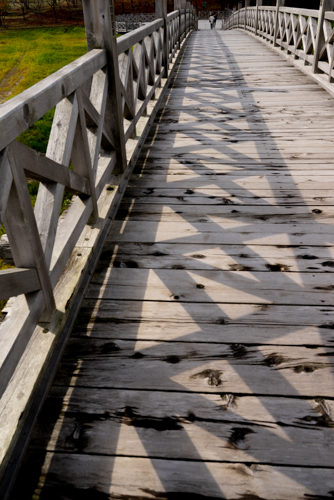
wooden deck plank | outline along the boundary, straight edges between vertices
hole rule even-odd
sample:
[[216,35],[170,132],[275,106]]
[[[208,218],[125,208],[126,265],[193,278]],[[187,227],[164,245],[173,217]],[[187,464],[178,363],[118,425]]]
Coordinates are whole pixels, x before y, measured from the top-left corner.
[[[216,345],[214,351],[204,343],[198,345],[194,342],[182,343],[170,341],[166,343],[147,341],[122,341],[110,342],[105,339],[77,338],[71,341],[62,362],[62,368],[55,380],[56,385],[65,385],[71,381],[71,385],[82,386],[139,389],[203,392],[228,392],[240,394],[265,394],[320,397],[332,397],[332,381],[329,375],[333,370],[333,353],[322,347],[307,348],[281,345],[276,347],[273,353],[273,346],[247,346],[221,343]],[[84,363],[78,365],[78,359],[81,355],[85,358]]]
[[[201,245],[173,243],[156,243],[152,245],[148,243],[116,243],[110,242],[110,245],[106,246],[100,258],[96,274],[105,275],[110,272],[108,268],[173,269],[201,270],[248,271],[281,272],[321,272],[330,273],[334,272],[334,249],[330,247],[304,246],[300,248],[289,248],[266,245],[246,245],[243,250],[240,245],[225,245],[214,248],[210,245],[205,244]],[[117,250],[117,258],[113,253]]]
[[125,194],[124,199],[128,201],[136,200],[142,203],[170,205],[183,203],[197,205],[234,205],[235,210],[241,205],[249,205],[250,203],[261,206],[266,205],[278,205],[289,206],[300,205],[313,207],[334,206],[334,196],[331,191],[321,191],[315,192],[311,190],[302,194],[293,189],[277,190],[259,190],[254,188],[251,193],[249,190],[235,189],[225,192],[219,189],[213,188],[208,188],[207,193],[203,193],[204,189],[192,190],[194,193],[188,193],[183,189],[157,188],[153,190],[137,187],[128,189]]
[[47,483],[39,482],[40,499],[60,498],[66,494],[67,498],[73,499],[87,495],[95,496],[97,491],[101,498],[117,500],[150,500],[154,499],[169,500],[174,497],[186,500],[210,500],[226,498],[235,499],[240,495],[240,491],[246,491],[249,498],[262,498],[269,493],[272,500],[305,500],[308,495],[311,499],[316,486],[318,496],[325,498],[333,487],[332,469],[324,468],[312,468],[275,466],[238,463],[234,464],[205,462],[199,457],[197,461],[187,461],[115,456],[85,455],[80,454],[48,453],[44,456],[37,453],[29,453],[27,460],[35,460],[40,463],[44,461],[44,471],[50,471]]
[[114,268],[105,276],[94,277],[86,293],[86,298],[101,299],[142,300],[151,300],[189,302],[204,304],[212,302],[217,303],[287,304],[300,305],[310,304],[317,305],[333,305],[333,278],[331,274],[322,274],[321,281],[316,273],[299,273],[294,275],[288,272],[276,273],[274,279],[272,273],[239,271],[227,272],[215,270],[154,270],[126,268]]
[[174,80],[148,136],[87,293],[49,397],[41,415],[20,477],[41,500],[90,498],[142,500],[151,498],[193,500],[220,498],[235,500],[330,498],[334,489],[334,423],[333,390],[334,268],[333,119],[334,100],[323,89],[256,40],[239,31],[213,32],[207,30],[193,33]]
[[[144,340],[189,342],[257,344],[276,345],[321,345],[333,346],[334,307],[261,305],[249,304],[229,304],[219,305],[207,303],[205,308],[199,308],[197,304],[187,303],[187,308],[175,302],[139,301],[121,301],[85,299],[73,333],[74,336],[85,336],[104,339]],[[123,314],[126,309],[126,318]]]
[[[273,245],[297,245],[332,246],[334,235],[332,231],[332,225],[319,223],[314,225],[305,223],[287,225],[283,224],[269,224],[265,222],[258,225],[243,223],[239,224],[224,220],[220,222],[201,222],[192,224],[185,221],[178,222],[177,226],[171,222],[150,222],[130,221],[123,223],[115,222],[114,229],[115,240],[122,242],[135,242],[139,241],[155,243],[164,241],[184,243],[204,243],[213,245],[236,244],[245,245],[259,243]],[[146,233],[142,234],[144,225]]]
[[[241,462],[247,459],[248,449],[252,449],[254,462],[265,460],[269,464],[299,464],[317,467],[326,466],[332,457],[333,433],[330,427],[325,426],[325,413],[334,410],[333,401],[281,398],[279,408],[276,399],[271,397],[256,398],[249,396],[235,397],[231,395],[188,394],[142,391],[120,391],[103,389],[97,393],[94,389],[77,389],[74,397],[67,397],[63,390],[54,390],[44,409],[44,419],[40,424],[30,447],[37,449],[44,448],[58,453],[75,452],[89,454],[98,448],[101,455],[115,454],[115,446],[119,432],[123,434],[116,451],[117,455],[130,456],[197,460],[199,453],[203,460],[216,461]],[[53,407],[62,404],[64,415],[57,423],[51,439],[47,431]],[[76,416],[78,412],[82,417],[79,425]],[[179,440],[179,447],[174,445]]]
[[198,205],[197,207],[184,205],[162,206],[157,204],[129,203],[129,201],[124,201],[121,205],[117,215],[116,219],[122,221],[128,219],[139,221],[161,221],[180,222],[180,214],[184,220],[191,222],[201,222],[212,220],[217,220],[227,218],[231,221],[235,220],[246,223],[284,223],[307,222],[311,224],[312,222],[317,223],[321,222],[332,223],[334,215],[334,208],[330,206],[323,207],[319,210],[301,206],[290,207],[289,205],[281,206],[263,206],[241,205],[236,209],[232,206]]
[[334,366],[333,353],[324,347],[309,348],[290,346],[264,346],[255,346],[241,347],[237,345],[216,344],[213,350],[212,345],[191,343],[139,341],[112,341],[91,338],[83,339],[76,338],[71,340],[62,361],[60,370],[54,381],[56,385],[73,385],[77,387],[83,386],[97,388],[142,389],[172,391],[269,395],[284,396],[332,397],[333,391],[332,375]]

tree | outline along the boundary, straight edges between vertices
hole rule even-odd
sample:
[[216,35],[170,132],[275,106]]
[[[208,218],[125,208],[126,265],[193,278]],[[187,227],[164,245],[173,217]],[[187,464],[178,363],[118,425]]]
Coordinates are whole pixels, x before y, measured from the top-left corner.
[[38,24],[41,24],[41,12],[44,1],[45,0],[30,0],[29,5],[29,10],[30,10],[35,14],[37,18]]
[[65,0],[66,5],[69,13],[69,18],[72,19],[73,17],[72,13],[74,13],[74,19],[77,20],[77,17],[78,9],[82,8],[81,7],[81,2],[78,1],[80,0]]
[[29,0],[11,0],[12,5],[15,7],[19,8],[21,11],[23,19],[23,20],[27,19],[25,17],[27,12],[29,8]]
[[8,10],[9,5],[9,1],[7,0],[0,0],[0,26],[2,27],[6,27],[6,17]]
[[57,17],[58,4],[58,0],[46,0],[46,2],[49,6],[51,9],[53,13],[54,21],[56,23],[58,22]]

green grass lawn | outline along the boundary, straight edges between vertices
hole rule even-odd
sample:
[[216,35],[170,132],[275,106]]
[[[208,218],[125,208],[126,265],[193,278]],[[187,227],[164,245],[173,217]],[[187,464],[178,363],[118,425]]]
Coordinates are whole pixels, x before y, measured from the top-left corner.
[[[87,52],[87,48],[84,27],[60,27],[58,28],[35,28],[19,30],[1,31],[0,48],[0,102],[11,98],[73,61]],[[51,110],[43,117],[19,137],[20,141],[40,152],[45,153],[55,110]],[[35,180],[27,184],[33,206],[37,195],[38,184]],[[63,210],[68,205],[70,197],[66,195],[63,202]],[[9,267],[0,260],[0,270]],[[4,226],[0,226],[0,238],[4,231]],[[4,304],[3,301],[0,305],[0,310]]]
[[[86,53],[87,50],[84,27],[63,27],[61,28],[40,28],[9,31],[3,31],[0,44],[0,99],[4,100],[13,97]],[[54,110],[50,111],[19,137],[21,141],[40,152],[45,153],[49,134],[53,118]]]
[[9,30],[1,32],[0,51],[0,70],[1,94],[11,92],[10,98],[14,96],[86,53],[87,49],[85,35],[85,31],[83,27],[61,27],[59,28],[35,28],[19,30]]

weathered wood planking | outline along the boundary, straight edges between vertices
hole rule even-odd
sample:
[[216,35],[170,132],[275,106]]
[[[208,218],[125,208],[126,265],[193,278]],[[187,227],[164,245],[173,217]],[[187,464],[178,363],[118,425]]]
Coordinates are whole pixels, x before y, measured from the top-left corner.
[[57,385],[66,385],[83,386],[97,388],[118,388],[175,391],[249,394],[324,397],[332,397],[333,391],[332,375],[334,366],[333,352],[325,347],[316,347],[308,348],[292,346],[244,346],[240,344],[216,344],[214,348],[204,343],[196,344],[190,340],[183,343],[175,342],[132,341],[80,338],[72,339],[63,358],[60,371],[53,382]]
[[334,489],[333,422],[333,338],[334,318],[333,297],[334,242],[332,229],[334,210],[332,159],[334,150],[331,110],[334,101],[319,87],[253,39],[241,33],[200,31],[193,35],[180,64],[177,75],[152,128],[138,162],[115,223],[109,235],[31,445],[25,469],[28,478],[35,462],[35,478],[31,491],[46,499],[52,495],[73,499],[85,493],[118,499],[229,498],[290,500],[329,497]]
[[[116,245],[111,242],[104,250],[100,257],[96,273],[106,275],[108,267],[155,269],[187,269],[210,270],[214,269],[228,271],[304,272],[334,272],[334,249],[330,247],[323,247],[309,246],[285,248],[284,246],[256,245],[245,245],[244,250],[238,245],[225,245],[213,248],[209,245],[158,243],[154,244],[146,243],[120,243]],[[115,249],[117,256],[113,254]]]
[[40,289],[41,287],[37,272],[35,269],[9,269],[5,270],[1,273],[2,278],[0,286],[0,300],[6,299],[6,298],[24,293],[29,293]]
[[[215,189],[219,188],[226,191],[233,189],[243,188],[251,190],[256,189],[291,190],[295,188],[303,193],[308,190],[317,191],[334,189],[334,175],[318,176],[296,175],[292,176],[288,174],[282,175],[277,174],[271,175],[246,175],[245,172],[239,172],[239,175],[217,175],[208,173],[205,175],[179,175],[175,174],[171,175],[157,175],[139,176],[141,185],[141,188],[155,188],[160,187],[162,182],[166,182],[169,186],[181,189],[194,188],[198,190],[202,188],[207,189],[213,188]],[[135,187],[137,179],[135,175],[133,179],[129,184],[129,187]]]
[[[105,339],[145,340],[164,341],[177,340],[181,342],[240,343],[247,344],[294,345],[333,345],[334,307],[287,306],[242,304],[229,304],[219,305],[207,303],[204,309],[190,302],[185,307],[175,302],[133,301],[121,301],[85,299],[73,333],[74,336],[86,336]],[[124,308],[127,313],[124,318]]]
[[144,242],[171,242],[201,244],[205,243],[213,245],[236,244],[249,244],[294,245],[331,246],[334,241],[334,237],[331,224],[321,223],[316,225],[303,223],[297,224],[269,224],[265,222],[258,225],[246,223],[237,224],[222,218],[224,220],[205,222],[192,223],[181,220],[177,225],[171,222],[154,222],[150,221],[145,223],[137,221],[115,222],[114,229],[115,240],[122,242],[135,242],[139,241],[145,227],[146,232]]
[[332,305],[334,291],[333,278],[332,274],[323,274],[320,281],[316,273],[302,273],[294,274],[284,271],[277,273],[259,272],[253,271],[249,273],[242,271],[227,272],[216,270],[153,270],[126,268],[114,268],[105,276],[93,277],[86,294],[86,298],[101,299],[148,300],[194,302],[203,304],[212,302],[217,303],[239,303],[302,305],[308,304],[319,305]]
[[[107,455],[113,454],[163,458],[167,455],[175,459],[198,459],[198,452],[204,460],[233,462],[247,459],[248,448],[255,449],[252,458],[254,462],[265,460],[268,464],[299,464],[325,467],[332,458],[332,446],[334,437],[331,427],[325,424],[325,411],[331,415],[334,402],[325,399],[312,400],[281,398],[279,407],[274,397],[235,396],[231,394],[217,395],[139,391],[120,391],[103,389],[96,394],[95,389],[76,388],[69,397],[54,389],[44,409],[43,418],[36,430],[31,444],[32,448],[46,447],[47,451],[91,453],[98,447],[100,454]],[[51,439],[47,431],[51,423],[52,409],[57,405],[62,405],[63,417],[57,423]],[[123,439],[118,443],[118,432],[122,432]],[[179,440],[179,447],[174,445]]]
[[[38,490],[41,500],[49,499],[52,495],[59,499],[65,490],[72,499],[76,495],[91,494],[119,500],[126,499],[154,500],[157,496],[162,500],[169,500],[174,497],[197,499],[205,498],[209,500],[226,498],[233,499],[238,498],[240,491],[246,491],[250,498],[263,498],[263,494],[270,495],[270,500],[304,500],[315,491],[324,497],[333,489],[333,469],[323,468],[288,467],[279,465],[254,464],[206,462],[202,460],[190,461],[114,456],[107,456],[60,453],[47,453],[45,457],[43,453],[29,452],[28,460],[40,463],[44,461],[43,474],[38,485]],[[111,471],[113,478],[111,482]]]
[[189,189],[172,189],[165,186],[162,188],[148,189],[137,187],[128,189],[124,195],[125,200],[134,199],[143,203],[175,204],[179,204],[183,202],[186,204],[201,205],[209,204],[216,205],[235,205],[236,210],[241,205],[253,203],[252,204],[261,206],[266,205],[299,205],[317,207],[324,205],[334,206],[334,196],[331,191],[323,190],[316,192],[309,190],[303,194],[294,189],[276,190],[262,190],[254,188],[252,191],[239,189],[232,189],[228,192],[213,187],[207,188],[194,188],[192,193],[187,192]]
[[318,224],[320,221],[329,224],[333,221],[334,215],[334,210],[332,206],[327,206],[317,210],[306,206],[300,206],[292,207],[288,205],[282,206],[239,206],[237,209],[232,206],[201,205],[197,207],[184,205],[163,206],[155,204],[144,204],[139,202],[131,203],[127,200],[122,203],[118,212],[116,219],[122,221],[131,217],[131,221],[153,221],[176,222],[180,221],[180,214],[183,219],[190,222],[218,221],[224,219],[247,223],[275,223],[284,224],[305,222]]

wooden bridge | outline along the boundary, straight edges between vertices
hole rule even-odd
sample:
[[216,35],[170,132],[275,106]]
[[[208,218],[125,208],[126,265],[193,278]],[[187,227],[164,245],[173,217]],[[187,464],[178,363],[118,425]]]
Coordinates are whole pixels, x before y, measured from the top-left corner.
[[[334,214],[334,156],[333,13],[323,3],[319,11],[259,6],[236,11],[220,30],[196,29],[196,18],[191,5],[175,4],[176,10],[167,16],[163,3],[156,3],[157,20],[115,41],[108,1],[85,2],[84,8],[90,53],[1,107],[0,215],[8,235],[17,269],[0,273],[0,298],[25,293],[10,301],[7,316],[0,326],[1,366],[0,444],[2,465],[1,498],[58,500],[157,499],[225,499],[262,500],[331,499],[334,495],[334,374],[333,366]],[[45,158],[13,140],[57,103],[55,117]],[[24,175],[42,181],[34,213],[28,203]],[[77,195],[68,212],[58,221],[63,186]]]

